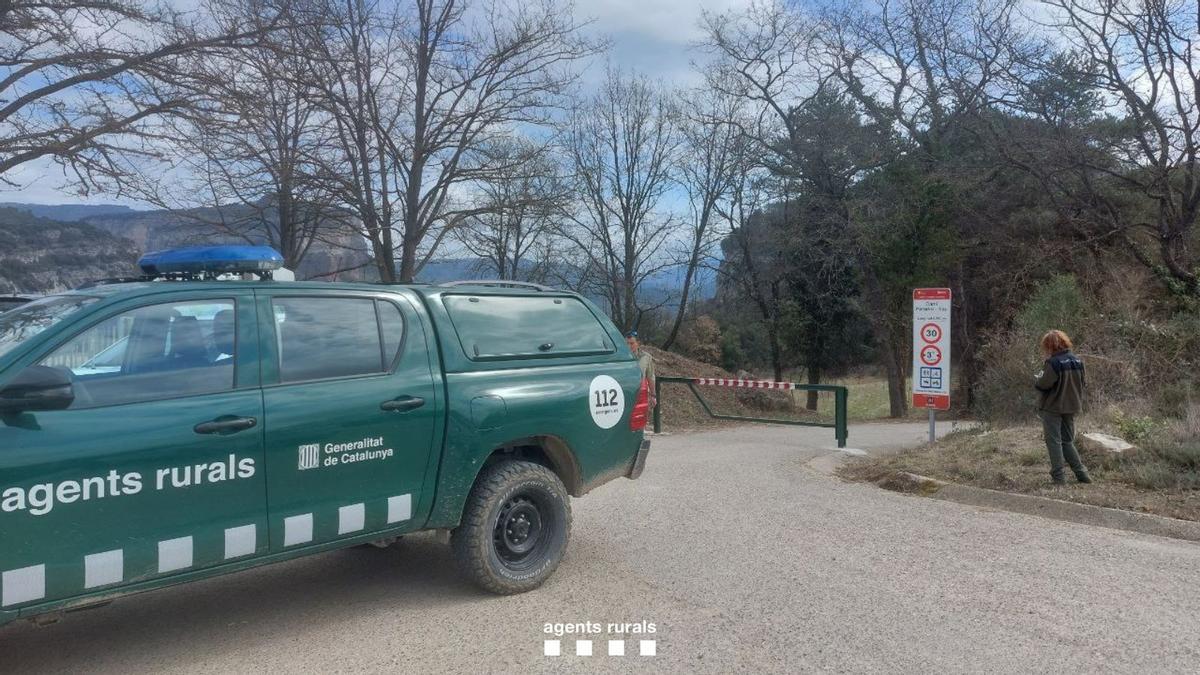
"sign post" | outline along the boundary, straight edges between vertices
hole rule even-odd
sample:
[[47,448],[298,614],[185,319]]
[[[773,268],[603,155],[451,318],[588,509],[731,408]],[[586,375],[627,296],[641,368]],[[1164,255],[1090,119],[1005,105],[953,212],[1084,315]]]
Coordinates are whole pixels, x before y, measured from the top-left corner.
[[950,406],[950,351],[951,290],[947,288],[920,288],[913,291],[913,374],[912,378],[913,406],[919,408],[927,408],[929,412],[929,440],[931,444],[935,439],[935,410],[948,410]]

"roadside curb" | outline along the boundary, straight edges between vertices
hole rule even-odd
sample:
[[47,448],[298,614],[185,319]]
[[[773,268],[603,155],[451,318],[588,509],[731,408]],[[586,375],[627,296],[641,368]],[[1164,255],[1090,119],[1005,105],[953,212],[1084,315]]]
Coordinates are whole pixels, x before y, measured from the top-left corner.
[[1077,503],[1037,496],[1017,494],[951,483],[920,475],[902,471],[897,471],[877,482],[880,488],[981,507],[992,508],[1070,522],[1196,542],[1200,542],[1200,522],[1189,521],[1098,506]]

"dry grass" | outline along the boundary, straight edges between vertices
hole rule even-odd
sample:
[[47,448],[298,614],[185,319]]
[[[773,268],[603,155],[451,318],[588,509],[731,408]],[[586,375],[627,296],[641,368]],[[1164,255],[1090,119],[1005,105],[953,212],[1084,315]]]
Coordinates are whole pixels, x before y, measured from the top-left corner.
[[[825,421],[820,413],[812,413],[794,404],[789,392],[744,390],[713,387],[700,387],[702,394],[715,413],[730,415]],[[738,422],[714,419],[707,414],[686,385],[679,383],[661,383],[660,388],[660,411],[664,432],[727,426]],[[716,366],[693,360],[678,354],[647,347],[643,347],[654,356],[657,376],[734,378],[734,375]]]
[[[1089,466],[1094,484],[1078,485],[1069,477],[1066,487],[1051,486],[1049,478],[1049,463],[1039,428],[1024,426],[988,430],[976,429],[951,434],[932,446],[924,446],[894,455],[857,460],[844,466],[840,472],[843,477],[853,480],[877,482],[896,471],[907,471],[947,481],[998,490],[1049,497],[1082,503],[1200,521],[1200,483],[1194,463],[1200,455],[1195,446],[1175,440],[1174,432],[1168,437],[1148,440],[1142,449],[1128,457],[1083,455],[1084,462]],[[1081,424],[1081,430],[1088,430],[1087,424]]]

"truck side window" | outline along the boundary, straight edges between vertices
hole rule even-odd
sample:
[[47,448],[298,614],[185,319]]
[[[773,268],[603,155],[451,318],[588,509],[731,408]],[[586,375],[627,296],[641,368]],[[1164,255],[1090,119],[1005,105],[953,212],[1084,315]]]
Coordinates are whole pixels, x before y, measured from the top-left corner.
[[74,408],[98,407],[217,392],[232,389],[234,384],[235,302],[231,298],[152,305],[125,312],[90,327],[42,359],[39,364],[69,370],[76,385]]
[[537,296],[460,295],[446,294],[443,299],[466,356],[473,360],[512,358],[547,358],[586,354],[611,353],[615,349],[605,329],[594,314],[579,300],[571,297]]
[[404,338],[404,323],[400,309],[391,302],[377,299],[376,303],[378,311],[383,350],[384,366],[388,371],[394,365]]
[[280,365],[280,382],[287,383],[345,377],[386,372],[382,342],[374,301],[366,298],[302,297],[277,297],[272,300],[275,318]]

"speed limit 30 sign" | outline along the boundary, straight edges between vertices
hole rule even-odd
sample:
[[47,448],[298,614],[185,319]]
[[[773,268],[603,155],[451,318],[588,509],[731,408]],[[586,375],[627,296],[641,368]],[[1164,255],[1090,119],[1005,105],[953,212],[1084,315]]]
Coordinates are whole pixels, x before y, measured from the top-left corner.
[[921,288],[913,291],[913,407],[947,410],[950,406],[950,349],[951,291],[947,288]]

